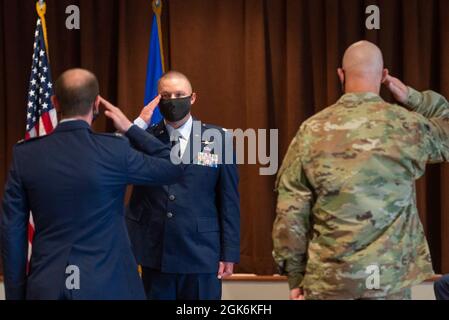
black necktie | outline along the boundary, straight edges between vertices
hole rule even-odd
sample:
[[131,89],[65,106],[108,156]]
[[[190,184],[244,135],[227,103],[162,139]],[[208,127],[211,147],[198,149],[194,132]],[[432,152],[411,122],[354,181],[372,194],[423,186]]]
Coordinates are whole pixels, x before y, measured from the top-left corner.
[[177,152],[178,157],[181,157],[180,139],[181,136],[176,130],[175,132],[174,130],[173,135],[171,138],[171,144],[172,150],[174,147],[178,148],[178,154]]

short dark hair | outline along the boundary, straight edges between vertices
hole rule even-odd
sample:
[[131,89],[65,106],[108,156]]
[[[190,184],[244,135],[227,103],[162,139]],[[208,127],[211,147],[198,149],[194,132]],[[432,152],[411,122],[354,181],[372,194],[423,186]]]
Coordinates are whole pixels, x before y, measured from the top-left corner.
[[99,86],[98,81],[95,75],[89,71],[81,69],[72,69],[64,72],[57,80],[55,84],[55,95],[60,105],[62,115],[66,117],[75,116],[83,116],[89,113],[95,100],[99,94]]

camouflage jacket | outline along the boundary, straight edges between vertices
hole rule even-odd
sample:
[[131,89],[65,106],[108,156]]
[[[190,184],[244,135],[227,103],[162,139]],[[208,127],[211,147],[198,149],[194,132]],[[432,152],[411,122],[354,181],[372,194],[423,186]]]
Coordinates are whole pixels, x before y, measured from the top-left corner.
[[[443,162],[449,159],[449,104],[443,96],[431,91],[420,93],[409,87],[407,107],[411,110],[384,102],[381,97],[372,93],[358,93],[346,94],[336,103],[304,122],[291,144],[278,174],[276,188],[278,192],[277,215],[273,228],[273,256],[282,273],[288,275],[290,288],[303,287],[307,299],[380,297],[393,294],[420,282],[434,275],[428,246],[418,214],[416,203],[415,180],[424,175],[426,162]],[[377,269],[378,283],[373,286],[367,284]]]

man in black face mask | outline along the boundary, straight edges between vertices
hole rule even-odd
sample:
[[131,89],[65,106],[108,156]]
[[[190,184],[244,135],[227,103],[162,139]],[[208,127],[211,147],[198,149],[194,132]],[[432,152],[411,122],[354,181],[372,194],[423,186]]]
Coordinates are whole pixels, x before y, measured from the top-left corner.
[[172,71],[167,73],[159,80],[158,87],[159,95],[146,107],[142,111],[139,117],[135,120],[135,124],[139,125],[142,129],[147,129],[148,125],[147,122],[150,121],[155,107],[159,106],[159,109],[164,119],[165,124],[172,128],[177,129],[185,125],[191,127],[191,123],[192,119],[190,111],[192,106],[196,100],[196,93],[194,93],[190,82],[187,77],[178,72]]
[[[221,299],[221,278],[232,275],[234,264],[239,262],[240,226],[240,215],[238,185],[238,172],[235,164],[218,164],[213,161],[216,157],[216,150],[211,150],[212,141],[202,141],[200,153],[192,152],[193,140],[202,138],[191,128],[195,125],[189,109],[196,102],[196,96],[187,77],[179,72],[170,71],[159,80],[158,87],[159,94],[141,113],[134,123],[138,125],[167,145],[179,144],[178,149],[184,163],[189,162],[184,167],[184,176],[178,183],[161,187],[134,187],[127,213],[128,228],[136,258],[142,266],[142,278],[148,299],[174,300]],[[153,111],[158,104],[164,120],[148,129]],[[215,128],[224,138],[225,130],[218,127],[202,124],[201,133],[208,129]]]

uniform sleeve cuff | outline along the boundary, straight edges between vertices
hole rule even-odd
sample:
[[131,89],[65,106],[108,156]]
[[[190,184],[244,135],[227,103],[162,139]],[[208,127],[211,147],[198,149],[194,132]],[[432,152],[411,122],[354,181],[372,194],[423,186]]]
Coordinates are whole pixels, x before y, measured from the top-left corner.
[[26,285],[16,286],[12,286],[5,284],[5,296],[6,300],[25,300],[26,298]]
[[141,129],[146,130],[148,128],[148,124],[141,118],[139,117],[134,120],[134,124],[141,128]]
[[221,261],[228,262],[239,263],[240,261],[240,248],[238,247],[234,248],[229,247],[225,248],[221,256]]
[[288,277],[288,282],[290,290],[297,288],[300,288],[304,277],[302,274],[289,274]]
[[418,109],[422,102],[423,98],[423,97],[422,93],[410,87],[408,87],[408,94],[407,98],[406,105],[410,110],[414,110]]

